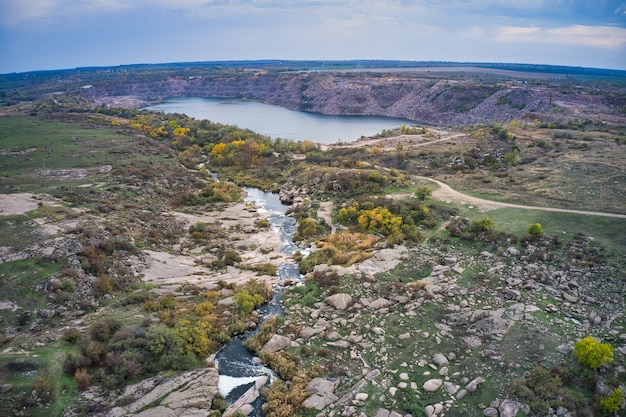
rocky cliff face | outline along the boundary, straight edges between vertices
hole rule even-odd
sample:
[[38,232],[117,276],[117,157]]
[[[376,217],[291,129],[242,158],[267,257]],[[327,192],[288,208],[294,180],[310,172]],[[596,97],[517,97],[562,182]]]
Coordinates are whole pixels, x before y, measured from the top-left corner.
[[129,96],[145,101],[151,101],[173,97],[204,97],[245,98],[283,106],[290,109],[336,115],[378,115],[404,118],[428,124],[447,126],[462,125],[519,119],[550,111],[557,102],[595,112],[608,110],[605,103],[599,103],[582,94],[562,94],[562,87],[539,84],[529,84],[507,80],[492,79],[485,81],[476,77],[452,78],[430,77],[413,74],[394,73],[268,72],[248,72],[214,73],[209,72],[205,75],[185,76],[170,76],[159,78],[142,79],[138,77],[119,80],[110,80],[81,92],[95,103],[105,102],[116,97]]

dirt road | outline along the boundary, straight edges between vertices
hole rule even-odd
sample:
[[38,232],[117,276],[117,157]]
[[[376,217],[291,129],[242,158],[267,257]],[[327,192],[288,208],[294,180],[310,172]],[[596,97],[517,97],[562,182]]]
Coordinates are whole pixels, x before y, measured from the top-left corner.
[[599,216],[626,219],[626,215],[622,214],[575,210],[535,206],[530,206],[508,203],[493,201],[467,195],[453,189],[448,185],[440,181],[426,177],[416,176],[415,178],[432,182],[437,184],[440,188],[433,192],[433,197],[439,200],[472,205],[486,211],[493,210],[500,208],[514,208],[566,213]]

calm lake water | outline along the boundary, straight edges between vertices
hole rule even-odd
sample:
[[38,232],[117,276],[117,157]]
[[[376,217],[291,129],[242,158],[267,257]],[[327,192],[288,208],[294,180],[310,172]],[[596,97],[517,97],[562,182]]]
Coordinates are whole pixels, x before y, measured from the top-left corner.
[[316,114],[291,110],[278,106],[265,104],[258,102],[229,99],[197,98],[175,98],[147,108],[168,113],[180,113],[198,119],[207,119],[211,121],[224,124],[235,125],[275,138],[279,137],[297,140],[310,140],[318,143],[329,144],[339,142],[352,142],[363,136],[371,136],[384,130],[398,127],[404,124],[416,126],[416,122],[404,119],[373,116],[337,116]]

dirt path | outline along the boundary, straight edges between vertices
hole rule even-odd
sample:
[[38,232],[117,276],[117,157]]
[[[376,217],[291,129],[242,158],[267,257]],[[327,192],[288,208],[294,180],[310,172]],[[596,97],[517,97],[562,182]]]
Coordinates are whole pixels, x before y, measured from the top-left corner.
[[586,211],[535,206],[530,206],[508,203],[493,201],[471,196],[460,192],[453,189],[448,185],[440,181],[425,177],[417,176],[415,178],[432,182],[437,184],[440,188],[433,192],[433,197],[443,201],[449,201],[461,204],[467,204],[475,206],[486,211],[494,210],[500,208],[514,208],[566,213],[589,215],[626,219],[626,215],[622,214],[598,212],[594,211]]
[[402,135],[384,138],[368,139],[363,139],[345,144],[320,144],[320,149],[324,151],[334,148],[351,148],[372,147],[377,147],[382,151],[393,151],[399,143],[406,149],[412,149],[452,140],[457,139],[466,135],[462,133],[430,129],[432,134],[436,135],[437,139],[419,134],[413,135]]

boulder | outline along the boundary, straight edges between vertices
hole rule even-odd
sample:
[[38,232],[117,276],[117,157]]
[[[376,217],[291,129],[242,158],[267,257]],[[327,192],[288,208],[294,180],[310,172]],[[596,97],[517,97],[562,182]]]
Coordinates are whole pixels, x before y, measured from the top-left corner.
[[357,393],[355,396],[355,400],[358,401],[365,401],[368,399],[369,395],[366,393]]
[[315,378],[307,384],[306,391],[312,394],[308,399],[304,401],[303,406],[307,408],[311,408],[321,410],[338,399],[338,397],[333,394],[336,382],[321,378]]
[[471,381],[466,385],[465,390],[470,393],[472,393],[477,389],[479,385],[485,382],[485,379],[481,377],[477,377]]
[[444,382],[444,390],[450,394],[455,394],[460,388],[460,386],[450,382]]
[[433,392],[437,390],[442,386],[443,382],[441,379],[430,379],[423,384],[423,388],[424,390],[429,392]]
[[281,351],[291,346],[291,340],[287,337],[276,334],[274,334],[270,340],[264,345],[261,351],[265,351],[276,352]]
[[521,299],[521,295],[520,291],[515,290],[508,288],[507,288],[502,291],[502,295],[505,300],[519,301]]
[[498,409],[499,413],[500,413],[500,417],[515,417],[520,409],[522,405],[518,402],[510,399],[505,399],[500,405]]
[[442,354],[438,353],[433,356],[433,360],[437,365],[442,366],[450,364],[446,356]]
[[377,310],[390,307],[395,303],[382,297],[370,303],[367,307],[371,309]]
[[326,379],[317,377],[312,380],[308,383],[306,387],[306,391],[312,394],[324,394],[333,393],[335,388],[336,382],[331,381]]
[[353,302],[353,297],[348,294],[343,293],[339,293],[328,297],[325,300],[326,304],[339,310],[344,310],[350,306],[351,306]]
[[389,417],[390,415],[390,411],[382,408],[378,408],[380,409],[377,409],[374,415],[374,417]]
[[230,307],[234,306],[236,303],[235,298],[231,296],[222,299],[218,301],[218,304],[219,306]]
[[514,256],[518,256],[520,253],[521,252],[517,249],[513,247],[508,247],[506,251],[511,255]]
[[483,416],[488,417],[499,417],[498,410],[492,407],[486,407],[483,412]]
[[302,403],[302,406],[306,408],[320,410],[320,411],[332,402],[327,397],[317,394],[313,394]]
[[463,342],[466,347],[470,349],[474,349],[481,346],[483,344],[482,343],[481,339],[475,336],[467,336],[462,338]]
[[477,333],[483,335],[502,335],[507,333],[510,327],[514,324],[513,320],[503,318],[495,316],[491,316],[484,319],[478,321],[471,326],[470,325],[469,331]]

